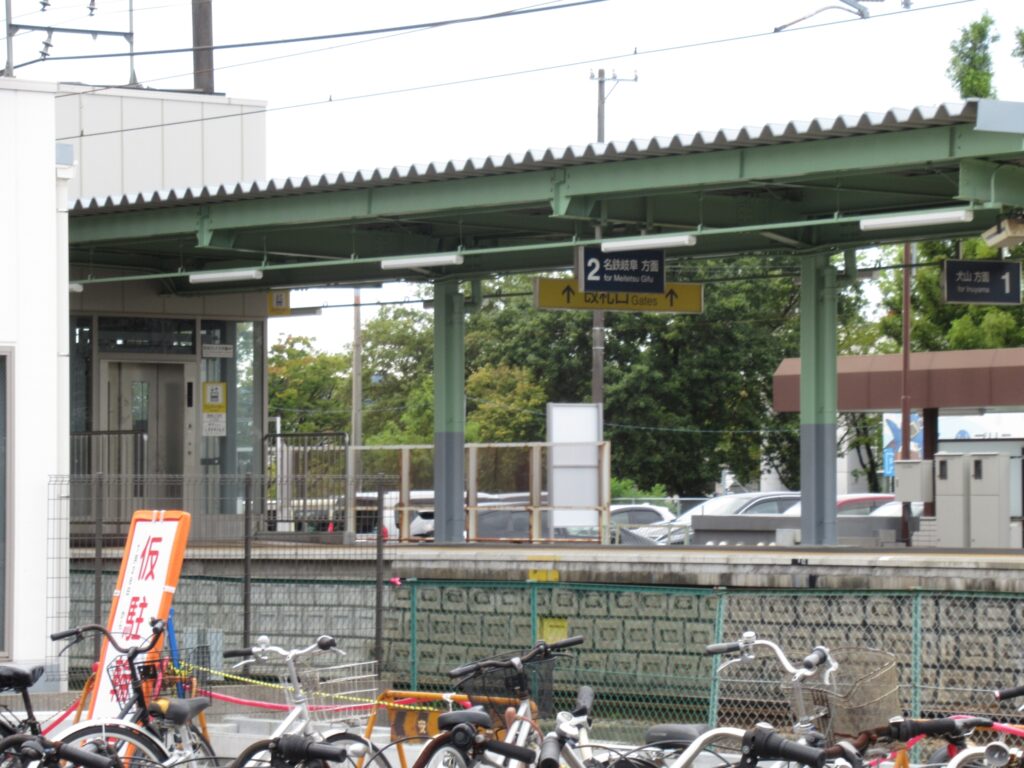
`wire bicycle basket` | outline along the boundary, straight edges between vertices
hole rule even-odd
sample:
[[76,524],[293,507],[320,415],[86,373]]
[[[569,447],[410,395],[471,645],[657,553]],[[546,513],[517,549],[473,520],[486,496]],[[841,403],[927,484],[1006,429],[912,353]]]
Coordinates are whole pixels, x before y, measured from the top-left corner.
[[[298,670],[300,684],[307,698],[311,717],[316,720],[337,725],[365,725],[374,710],[379,692],[379,677],[376,660],[329,666],[300,665]],[[282,679],[290,703],[294,703],[294,689],[289,679]]]
[[[526,662],[521,670],[508,667],[483,669],[464,678],[455,685],[456,689],[466,694],[474,706],[482,706],[490,715],[496,732],[502,734],[506,728],[505,712],[509,708],[516,709],[524,696],[531,699],[531,713],[533,717],[552,717],[554,713],[553,696],[554,669],[557,655]],[[508,653],[492,657],[486,661],[506,661],[520,655],[519,653]]]
[[[198,695],[198,690],[206,687],[209,667],[209,649],[207,645],[181,651],[177,664],[167,654],[155,658],[137,659],[134,664],[138,677],[143,684],[146,699],[161,695],[188,697]],[[122,655],[114,658],[108,665],[106,671],[111,684],[111,694],[120,706],[126,706],[134,696],[128,658]]]
[[827,686],[814,682],[803,685],[813,707],[825,709],[824,721],[819,729],[831,743],[837,737],[852,737],[864,730],[886,724],[890,718],[903,714],[899,691],[899,674],[895,655],[884,651],[861,647],[835,648],[831,653],[838,665],[832,684]]

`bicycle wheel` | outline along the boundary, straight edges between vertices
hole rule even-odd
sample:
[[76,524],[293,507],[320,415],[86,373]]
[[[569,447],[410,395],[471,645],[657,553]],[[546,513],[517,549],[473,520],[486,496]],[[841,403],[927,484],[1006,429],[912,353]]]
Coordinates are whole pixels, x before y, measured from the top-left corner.
[[162,764],[168,757],[166,750],[152,737],[137,727],[128,724],[86,723],[61,734],[60,741],[85,749],[92,749],[112,756],[117,754],[123,768],[151,768]]

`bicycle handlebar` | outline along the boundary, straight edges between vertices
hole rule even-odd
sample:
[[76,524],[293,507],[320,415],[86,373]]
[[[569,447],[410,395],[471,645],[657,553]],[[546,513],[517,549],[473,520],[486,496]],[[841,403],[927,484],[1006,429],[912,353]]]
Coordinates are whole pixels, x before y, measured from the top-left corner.
[[827,759],[825,750],[787,739],[769,728],[763,727],[757,727],[746,732],[743,739],[743,754],[751,754],[757,758],[788,760],[800,763],[815,768],[823,768]]
[[732,642],[728,643],[719,643],[707,645],[705,648],[705,655],[721,655],[733,653],[740,651],[743,646],[738,642]]
[[503,741],[489,740],[482,743],[485,750],[497,753],[528,765],[532,764],[537,758],[537,752],[532,749]]
[[313,740],[310,736],[299,734],[282,735],[276,742],[276,750],[285,761],[291,764],[304,761],[321,760],[335,762],[344,761],[349,751],[348,746]]
[[222,658],[255,657],[265,661],[271,652],[287,660],[291,660],[303,655],[319,651],[327,651],[332,650],[341,655],[345,655],[344,651],[337,647],[337,642],[334,637],[326,634],[320,636],[311,644],[305,648],[288,650],[278,646],[270,645],[269,640],[265,635],[257,639],[257,644],[249,648],[227,649],[222,652]]
[[455,678],[473,674],[484,670],[515,667],[528,663],[539,657],[550,658],[553,654],[552,652],[582,644],[586,639],[582,636],[573,636],[565,639],[548,643],[544,641],[540,641],[522,655],[508,659],[487,659],[456,667],[447,673],[450,677]]
[[993,691],[994,698],[999,701],[1007,700],[1024,695],[1024,685],[1001,689]]
[[802,665],[806,670],[812,670],[824,663],[829,657],[828,649],[823,646],[817,646],[809,655],[804,658]]
[[0,753],[13,749],[34,760],[46,764],[55,762],[51,758],[58,758],[86,768],[120,768],[120,762],[117,757],[104,755],[62,742],[49,740],[33,734],[14,734],[0,740]]
[[578,688],[576,703],[571,713],[572,715],[577,717],[588,716],[593,706],[595,695],[593,687],[585,685]]
[[153,633],[144,641],[136,646],[122,646],[118,640],[106,627],[96,624],[86,624],[67,630],[56,632],[50,635],[51,640],[57,641],[73,637],[76,643],[88,633],[98,633],[103,635],[118,653],[134,657],[152,650],[165,630],[165,624],[163,620],[155,617],[149,621]]
[[[705,647],[705,655],[719,655],[735,653],[742,653],[749,656],[755,647],[764,647],[771,651],[786,672],[794,677],[795,682],[814,675],[819,667],[828,662],[829,664],[824,674],[824,679],[827,684],[830,675],[837,667],[826,646],[816,646],[809,655],[804,658],[799,669],[790,661],[779,645],[769,640],[758,638],[754,632],[745,632],[739,641],[711,644]],[[730,660],[726,665],[739,660]]]
[[561,741],[556,733],[551,733],[544,738],[537,761],[537,768],[559,768],[560,764],[560,757],[562,746]]

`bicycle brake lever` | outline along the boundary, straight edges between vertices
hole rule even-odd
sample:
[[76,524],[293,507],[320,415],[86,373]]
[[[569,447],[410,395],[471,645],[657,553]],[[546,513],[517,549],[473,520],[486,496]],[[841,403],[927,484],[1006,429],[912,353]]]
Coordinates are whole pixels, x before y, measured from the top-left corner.
[[235,669],[243,668],[242,667],[255,662],[255,658],[248,658],[241,661],[231,666]]
[[748,660],[753,657],[748,657],[745,655],[743,656],[729,659],[721,664],[719,666],[717,670],[719,673],[725,669],[729,666],[735,664]]

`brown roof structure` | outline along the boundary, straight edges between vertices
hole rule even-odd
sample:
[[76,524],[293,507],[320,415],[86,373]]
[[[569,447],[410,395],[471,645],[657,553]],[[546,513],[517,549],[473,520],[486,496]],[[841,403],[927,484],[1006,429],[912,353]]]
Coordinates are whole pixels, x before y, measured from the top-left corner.
[[[1024,407],[1024,348],[1005,348],[911,353],[908,386],[912,408],[961,409]],[[838,358],[838,380],[837,403],[839,412],[900,410],[902,358],[900,354],[843,356]],[[778,367],[773,378],[773,406],[777,412],[799,412],[800,358],[786,358]]]

